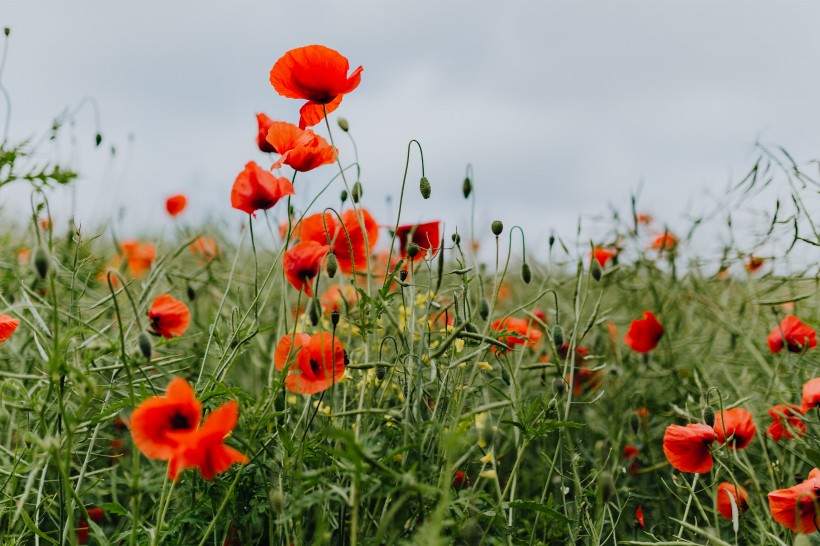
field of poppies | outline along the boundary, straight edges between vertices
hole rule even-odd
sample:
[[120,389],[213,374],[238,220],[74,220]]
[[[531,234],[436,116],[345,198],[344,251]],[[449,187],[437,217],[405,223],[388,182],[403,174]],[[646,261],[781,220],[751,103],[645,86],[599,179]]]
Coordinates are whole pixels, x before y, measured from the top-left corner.
[[[761,148],[759,158],[732,190],[742,196],[779,186],[790,198],[776,201],[743,244],[728,236],[721,256],[706,259],[691,242],[693,233],[673,232],[634,202],[628,214],[612,214],[606,234],[594,241],[550,237],[548,254],[527,254],[523,229],[480,217],[445,232],[434,210],[424,224],[403,223],[401,203],[410,191],[427,199],[439,184],[458,184],[468,211],[479,193],[469,170],[465,180],[443,181],[407,166],[402,186],[395,189],[399,212],[390,218],[368,203],[355,160],[341,157],[335,143],[355,132],[342,116],[344,95],[355,93],[364,73],[334,49],[315,45],[289,50],[271,65],[270,84],[280,95],[296,100],[293,111],[249,119],[248,156],[268,154],[266,162],[249,161],[225,187],[225,213],[242,216],[246,227],[239,236],[208,225],[162,237],[121,239],[108,230],[53,223],[48,199],[55,187],[74,184],[75,172],[41,160],[29,142],[0,146],[0,185],[31,186],[31,217],[10,218],[0,239],[0,543],[11,545],[138,545],[630,544],[811,545],[820,524],[820,360],[816,332],[820,319],[820,241],[817,198],[820,181],[784,151]],[[296,209],[290,197],[301,193],[298,174],[322,168],[330,191],[340,196],[336,207]],[[187,197],[169,195],[165,210],[174,220],[187,212]],[[287,221],[274,226],[269,213],[277,209]]]

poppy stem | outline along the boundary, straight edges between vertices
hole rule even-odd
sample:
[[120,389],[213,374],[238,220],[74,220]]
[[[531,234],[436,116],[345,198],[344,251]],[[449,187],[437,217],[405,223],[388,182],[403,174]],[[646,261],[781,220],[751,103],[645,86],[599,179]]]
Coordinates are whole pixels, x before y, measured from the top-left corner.
[[258,274],[258,261],[253,228],[253,216],[249,214],[249,226],[250,238],[254,260],[254,286],[255,290],[254,295],[254,318],[256,323],[258,324],[259,287]]

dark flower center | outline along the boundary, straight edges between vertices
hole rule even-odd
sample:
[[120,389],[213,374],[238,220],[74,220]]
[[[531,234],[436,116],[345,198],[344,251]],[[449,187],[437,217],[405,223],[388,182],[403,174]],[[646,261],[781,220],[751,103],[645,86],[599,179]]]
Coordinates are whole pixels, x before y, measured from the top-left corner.
[[191,428],[191,424],[187,416],[180,412],[176,412],[171,416],[169,420],[170,428],[173,430],[183,430]]
[[311,369],[315,377],[323,376],[323,370],[320,364],[320,363],[313,359],[310,359],[310,363]]

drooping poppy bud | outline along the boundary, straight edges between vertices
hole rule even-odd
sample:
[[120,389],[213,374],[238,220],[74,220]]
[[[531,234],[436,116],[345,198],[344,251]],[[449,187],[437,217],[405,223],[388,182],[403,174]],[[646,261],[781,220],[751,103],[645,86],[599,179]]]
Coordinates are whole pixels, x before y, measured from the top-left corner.
[[337,271],[338,266],[338,262],[333,252],[330,252],[327,257],[326,264],[326,271],[329,278],[334,278]]
[[348,197],[348,193],[347,190],[342,190],[340,194],[340,199],[342,204],[343,204],[347,201]]
[[503,224],[500,220],[496,220],[492,222],[491,226],[491,230],[493,234],[497,237],[502,233],[503,229]]
[[591,275],[595,281],[600,281],[602,277],[603,272],[600,264],[597,260],[593,260],[591,264],[590,271]]
[[151,341],[149,337],[145,332],[141,332],[138,337],[138,345],[143,356],[148,360],[150,360],[152,355],[152,345]]
[[552,333],[554,345],[559,348],[563,346],[565,340],[563,328],[559,325],[556,325],[553,329],[553,333]]
[[34,258],[34,265],[37,272],[39,276],[43,279],[45,279],[49,271],[50,262],[48,254],[46,250],[42,247],[38,247],[35,251]]
[[522,278],[525,283],[525,284],[529,284],[531,282],[532,276],[531,270],[529,265],[527,262],[523,262],[522,267]]
[[349,124],[347,120],[344,118],[340,117],[337,119],[337,123],[339,127],[339,128],[345,132],[349,132]]
[[714,409],[710,406],[706,406],[703,411],[703,419],[704,423],[711,427],[714,427],[715,421],[715,413]]
[[451,239],[452,240],[454,244],[459,245],[461,240],[460,236],[457,232],[452,234]]
[[358,203],[363,195],[363,189],[362,185],[360,181],[356,181],[353,186],[351,193],[351,197],[354,203]]
[[311,325],[314,326],[318,325],[320,319],[321,311],[321,306],[318,299],[315,297],[310,300],[309,309],[309,317]]
[[478,309],[478,313],[482,320],[487,320],[490,310],[488,302],[483,299],[479,301]]
[[420,192],[424,199],[428,199],[431,194],[431,186],[429,180],[425,177],[420,178]]
[[98,147],[101,145],[103,139],[101,133],[97,132],[95,135],[95,146]]
[[469,177],[465,177],[464,182],[463,180],[462,191],[465,199],[467,199],[468,198],[472,191],[472,185],[471,181]]

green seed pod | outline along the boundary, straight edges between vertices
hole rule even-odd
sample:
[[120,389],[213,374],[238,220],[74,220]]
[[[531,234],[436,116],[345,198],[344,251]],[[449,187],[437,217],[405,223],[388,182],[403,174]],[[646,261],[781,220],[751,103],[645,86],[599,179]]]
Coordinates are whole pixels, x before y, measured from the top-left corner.
[[314,297],[311,301],[309,305],[309,318],[312,325],[314,326],[318,325],[320,319],[321,313],[321,307],[318,299]]
[[280,514],[284,511],[285,503],[285,497],[282,491],[278,490],[271,491],[270,498],[271,506],[275,514]]
[[502,233],[503,229],[503,224],[500,220],[496,220],[492,222],[491,227],[492,233],[497,237]]
[[349,132],[349,125],[348,121],[344,118],[340,116],[337,120],[337,121],[339,128],[345,132]]
[[351,191],[351,197],[354,203],[358,203],[363,195],[363,189],[361,181],[355,182]]
[[487,320],[490,310],[488,302],[483,299],[479,301],[478,309],[478,313],[482,320]]
[[424,199],[428,199],[431,194],[431,186],[429,180],[425,177],[420,178],[420,192]]
[[407,247],[407,255],[411,258],[413,258],[418,255],[420,249],[416,243],[410,243]]
[[523,262],[522,267],[522,278],[526,285],[530,283],[532,279],[532,275],[530,267],[527,262]]
[[610,473],[606,472],[601,472],[598,477],[598,490],[604,503],[608,503],[616,494],[616,489],[614,481]]
[[461,240],[460,235],[457,233],[453,233],[451,237],[451,241],[452,240],[454,244],[459,245]]
[[152,354],[152,343],[149,336],[145,332],[141,332],[138,337],[138,343],[140,350],[145,358],[150,361]]
[[101,145],[103,139],[101,133],[97,132],[95,136],[95,146],[98,147]]
[[465,199],[469,198],[470,193],[471,195],[472,189],[472,185],[471,181],[469,177],[465,177],[462,188],[462,191]]
[[600,281],[603,273],[600,263],[596,260],[592,260],[590,271],[591,275],[595,281]]
[[38,247],[34,254],[34,267],[38,274],[41,278],[45,279],[48,274],[50,267],[50,262],[48,254],[43,247]]
[[408,273],[407,269],[401,269],[399,273],[399,277],[402,282],[405,282],[408,276]]
[[348,193],[347,190],[342,190],[340,195],[341,203],[343,204],[347,201],[348,197]]
[[326,263],[326,271],[329,278],[334,278],[338,268],[338,263],[334,253],[330,252],[327,258]]
[[564,332],[560,325],[556,325],[553,329],[553,334],[552,332],[553,339],[554,345],[555,343],[556,348],[560,348],[564,343],[565,339]]
[[704,423],[713,428],[715,421],[715,413],[714,409],[710,406],[706,406],[703,411],[703,417]]

